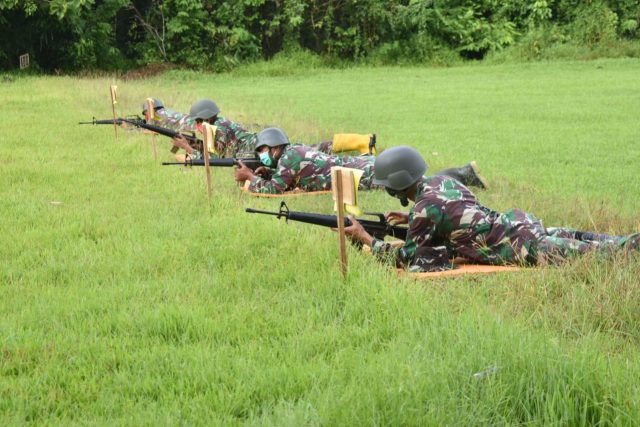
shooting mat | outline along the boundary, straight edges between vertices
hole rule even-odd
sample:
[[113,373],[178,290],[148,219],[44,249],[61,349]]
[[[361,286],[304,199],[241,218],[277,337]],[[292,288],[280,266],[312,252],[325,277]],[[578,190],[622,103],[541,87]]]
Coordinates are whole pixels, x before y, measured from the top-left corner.
[[240,187],[244,193],[254,197],[273,198],[291,197],[306,196],[316,196],[320,195],[331,194],[331,191],[323,191],[307,192],[299,190],[288,191],[281,194],[269,194],[255,193],[248,191],[247,186]]
[[420,280],[440,278],[444,278],[454,276],[485,274],[507,272],[517,271],[521,270],[521,267],[513,266],[500,266],[490,265],[468,264],[458,264],[454,262],[456,268],[452,270],[434,272],[414,273],[409,273],[402,269],[398,269],[398,273]]
[[[453,263],[456,268],[452,270],[417,273],[410,273],[401,268],[397,269],[398,274],[409,276],[418,280],[440,278],[454,276],[459,276],[471,274],[485,274],[507,272],[518,271],[522,269],[521,267],[513,266],[505,266],[489,265],[473,264],[462,258],[456,258]],[[399,240],[389,241],[395,246],[402,246],[403,242]],[[371,254],[371,250],[368,246],[364,246],[363,251],[368,254]]]

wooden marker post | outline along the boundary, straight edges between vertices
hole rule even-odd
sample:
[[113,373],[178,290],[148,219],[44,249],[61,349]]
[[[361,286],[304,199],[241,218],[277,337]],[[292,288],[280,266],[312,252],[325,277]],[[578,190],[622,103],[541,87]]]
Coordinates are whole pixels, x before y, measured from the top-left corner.
[[[353,187],[353,177],[352,173],[341,168],[332,168],[332,181],[333,197],[335,201],[337,210],[337,217],[339,240],[340,259],[341,269],[344,278],[346,278],[348,266],[346,247],[346,240],[344,222],[345,216],[344,207],[345,203],[344,194],[344,187],[349,186]],[[353,203],[353,201],[345,201],[348,203]],[[348,193],[353,193],[353,191],[348,191]]]
[[117,97],[116,92],[117,86],[115,85],[111,85],[110,88],[110,93],[111,99],[112,109],[114,124],[114,129],[116,141],[118,138],[117,126],[116,121],[117,117],[116,115],[115,106],[117,102]]
[[215,135],[216,127],[209,124],[210,123],[203,122],[203,150],[202,152],[204,160],[205,167],[205,171],[207,187],[207,193],[210,200],[212,196],[212,183],[210,166],[209,159],[209,147],[214,145],[213,139]]
[[[155,117],[154,103],[152,98],[146,98],[147,111],[145,117],[148,124],[152,124]],[[152,148],[154,156],[155,161],[158,162],[158,156],[156,142],[156,136],[155,132],[152,132],[151,135]]]
[[21,55],[20,54],[19,59],[20,69],[22,70],[28,68],[30,64],[30,58],[28,53],[25,54]]

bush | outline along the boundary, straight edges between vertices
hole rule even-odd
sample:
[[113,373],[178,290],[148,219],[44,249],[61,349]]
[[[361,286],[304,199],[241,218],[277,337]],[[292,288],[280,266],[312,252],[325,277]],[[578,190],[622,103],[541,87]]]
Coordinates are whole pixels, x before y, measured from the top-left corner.
[[[451,64],[463,59],[483,59],[487,54],[497,61],[512,58],[536,60],[554,49],[570,55],[571,50],[589,53],[604,52],[604,46],[616,46],[620,40],[635,41],[640,37],[640,3],[636,0],[348,0],[342,1],[262,0],[54,0],[47,2],[34,1],[0,0],[0,24],[7,34],[0,39],[0,69],[16,68],[18,54],[27,53],[46,71],[90,69],[119,70],[160,62],[196,69],[226,71],[243,64],[284,54],[262,71],[287,73],[283,62],[310,60],[305,51],[321,56],[315,59],[326,65],[342,66],[344,61],[361,61],[380,64]],[[636,50],[623,43],[614,54]],[[498,54],[506,48],[509,53]]]
[[371,52],[369,58],[369,62],[373,64],[386,65],[428,64],[449,66],[461,62],[462,60],[458,52],[434,40],[428,34],[418,34],[405,41],[396,41],[385,43]]
[[610,44],[616,41],[617,37],[618,16],[609,9],[602,1],[597,1],[592,3],[585,3],[577,8],[575,20],[569,27],[569,32],[573,39],[576,43],[585,45],[589,48],[603,44]]
[[265,61],[260,61],[244,65],[239,67],[233,71],[234,74],[246,76],[282,76],[293,75],[301,73],[307,74],[313,70],[327,65],[327,63],[319,56],[305,49],[299,48],[289,48],[291,49],[279,53],[269,60]]

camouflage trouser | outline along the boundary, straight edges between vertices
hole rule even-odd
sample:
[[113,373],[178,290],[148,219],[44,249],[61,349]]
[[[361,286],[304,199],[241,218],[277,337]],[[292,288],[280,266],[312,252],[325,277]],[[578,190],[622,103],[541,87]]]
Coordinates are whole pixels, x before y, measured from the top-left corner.
[[640,246],[640,233],[637,233],[625,236],[617,236],[588,232],[584,232],[566,228],[548,228],[546,235],[539,238],[536,246],[537,260],[538,263],[552,263],[592,252],[602,255],[610,255],[619,251],[639,250]]
[[473,244],[459,245],[455,248],[459,255],[473,261],[485,264],[527,264],[534,265],[538,264],[555,263],[591,252],[606,255],[622,250],[632,250],[640,248],[640,233],[627,236],[617,236],[579,231],[568,228],[545,228],[540,220],[528,213],[516,209],[512,209],[496,216],[492,222],[488,232],[484,237],[486,241],[494,242],[490,245],[484,245],[478,238]]
[[310,145],[311,148],[317,151],[327,154],[333,154],[333,141],[323,141],[323,142],[316,144]]
[[362,169],[364,173],[361,177],[359,184],[359,190],[364,190],[384,188],[384,187],[377,185],[373,184],[374,172],[374,163],[373,161],[374,157],[367,154],[365,154],[357,157],[364,158],[368,158],[372,161],[363,169]]

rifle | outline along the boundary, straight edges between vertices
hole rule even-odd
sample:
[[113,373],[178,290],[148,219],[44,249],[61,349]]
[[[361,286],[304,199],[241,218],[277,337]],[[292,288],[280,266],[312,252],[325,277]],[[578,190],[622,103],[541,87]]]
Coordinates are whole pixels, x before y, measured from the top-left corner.
[[[248,213],[255,213],[271,215],[281,218],[284,217],[286,221],[290,220],[327,227],[336,228],[338,227],[337,215],[331,215],[301,212],[290,211],[286,203],[282,201],[278,212],[265,211],[248,208],[244,211]],[[408,228],[389,224],[382,213],[364,213],[367,215],[378,217],[378,221],[367,220],[358,218],[357,220],[369,234],[378,239],[384,239],[385,236],[391,236],[403,240],[407,239]],[[350,218],[344,218],[344,223],[345,227],[352,225]]]
[[[96,120],[94,116],[93,121],[85,122],[79,122],[79,124],[92,124],[96,125],[101,124],[114,124],[121,125],[125,123],[154,132],[161,135],[166,136],[173,139],[178,136],[184,136],[188,141],[189,145],[195,148],[202,148],[203,146],[202,140],[196,138],[195,133],[191,135],[175,131],[170,129],[148,124],[141,118],[136,116],[135,118],[123,118],[100,120]],[[171,152],[175,153],[180,149],[177,147],[172,147]]]
[[[218,159],[210,159],[209,163],[211,167],[230,167],[239,165],[239,161],[241,161],[248,167],[253,170],[257,169],[258,167],[263,166],[258,158],[220,158]],[[195,166],[204,166],[205,164],[204,159],[187,159],[183,162],[163,162],[162,165],[172,165]]]
[[144,121],[140,116],[135,115],[133,116],[129,116],[125,118],[109,119],[103,119],[99,120],[94,117],[92,121],[84,122],[79,122],[79,124],[91,124],[95,125],[112,124],[122,125],[124,121],[131,122],[137,122],[144,123]]

